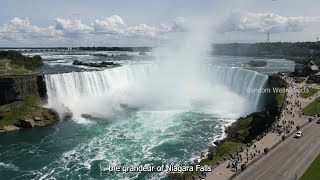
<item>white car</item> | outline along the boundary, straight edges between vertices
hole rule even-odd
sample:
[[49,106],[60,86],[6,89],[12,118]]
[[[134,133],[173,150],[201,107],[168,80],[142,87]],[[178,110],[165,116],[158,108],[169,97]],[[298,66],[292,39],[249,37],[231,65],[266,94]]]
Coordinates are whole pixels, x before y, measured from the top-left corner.
[[297,131],[299,132],[296,132],[294,136],[295,138],[299,138],[303,136],[303,132],[301,131]]

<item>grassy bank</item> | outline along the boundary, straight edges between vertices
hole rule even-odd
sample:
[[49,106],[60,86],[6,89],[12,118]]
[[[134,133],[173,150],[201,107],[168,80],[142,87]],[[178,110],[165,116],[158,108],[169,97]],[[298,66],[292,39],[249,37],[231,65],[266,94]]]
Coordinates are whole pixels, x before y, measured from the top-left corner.
[[285,100],[285,93],[279,92],[280,93],[276,93],[275,96],[276,104],[279,110],[280,110]]
[[[201,161],[198,165],[204,165],[213,166],[223,159],[225,157],[229,157],[230,154],[235,152],[247,143],[251,142],[253,140],[258,136],[270,128],[275,121],[285,100],[285,93],[278,93],[274,92],[276,93],[272,93],[270,97],[272,100],[271,104],[267,106],[267,110],[262,112],[256,112],[251,114],[246,117],[240,118],[230,126],[226,129],[227,137],[220,143],[215,147],[209,148],[206,158]],[[287,86],[286,82],[281,79],[278,75],[269,76],[269,86],[272,88],[286,88]],[[187,172],[182,174],[178,173],[173,173],[168,175],[173,179],[192,179],[193,176],[198,176],[200,172]]]
[[319,97],[316,99],[304,108],[303,107],[302,112],[308,115],[311,115],[312,116],[320,113],[320,97]]
[[231,126],[226,129],[226,132],[228,135],[226,139],[228,141],[238,142],[243,143],[248,143],[255,139],[255,138],[267,129],[271,127],[272,123],[276,120],[274,115],[270,115],[269,113],[264,111],[265,112],[256,112],[251,114],[246,117],[242,118],[240,118]]
[[320,153],[317,157],[312,163],[300,179],[301,180],[319,180],[320,178]]
[[20,120],[31,119],[35,119],[36,117],[46,120],[37,124],[39,125],[44,125],[52,123],[56,121],[57,121],[57,116],[55,112],[53,110],[45,108],[39,106],[39,98],[33,95],[29,95],[22,101],[17,102],[10,104],[2,106],[0,106],[0,128],[10,125],[15,125],[19,126]]
[[18,67],[22,67],[25,69],[30,70],[34,70],[44,64],[42,59],[41,56],[37,55],[30,57],[22,55],[20,52],[12,51],[0,51],[0,59],[10,60],[10,64],[14,66],[14,65]]
[[[267,129],[271,127],[272,123],[275,121],[275,117],[270,115],[266,112],[258,112],[250,114],[246,117],[240,118],[232,125],[225,130],[228,135],[219,145],[215,147],[209,148],[207,157],[197,164],[202,166],[206,165],[210,166],[214,166],[218,161],[222,161],[225,157],[229,157],[230,154],[235,152],[241,149],[241,147],[255,138]],[[201,173],[195,171],[193,172],[188,172],[180,174],[181,173],[172,173],[168,175],[173,179],[192,179],[192,176],[197,176]],[[192,165],[196,167],[196,164]]]
[[295,81],[295,83],[298,83],[299,84],[306,80],[306,78],[304,77],[295,77],[297,76],[293,77]]
[[0,51],[0,75],[1,77],[5,76],[16,75],[20,75],[31,74],[33,70],[43,65],[43,61],[41,57],[39,56],[27,57],[29,56],[23,56],[21,53],[13,51]]
[[17,64],[15,64],[9,61],[4,60],[0,60],[0,74],[1,76],[6,75],[21,75],[33,73],[31,71],[27,70],[23,67]]
[[[224,142],[216,148],[209,149],[208,156],[207,158],[203,160],[199,163],[196,165],[200,165],[202,166],[207,165],[211,166],[215,164],[219,161],[223,160],[223,158],[229,156],[229,154],[230,154],[241,148],[244,144],[242,143],[227,141]],[[192,175],[193,177],[194,175],[199,176],[201,172],[197,171],[192,171],[194,172],[186,172],[181,174],[179,173],[173,173],[169,174],[169,177],[173,179],[192,179]],[[195,168],[196,164],[193,164],[195,170]]]
[[312,96],[320,90],[313,88],[308,88],[309,91],[304,91],[300,92],[299,96],[304,98],[308,98]]
[[[287,89],[287,83],[278,76],[279,75],[274,74],[274,75],[269,76],[269,84],[271,88]],[[277,107],[277,111],[279,111],[274,113],[277,114],[281,109],[286,97],[286,94],[282,91],[277,91],[272,93],[274,93],[274,102],[271,104],[275,104]]]

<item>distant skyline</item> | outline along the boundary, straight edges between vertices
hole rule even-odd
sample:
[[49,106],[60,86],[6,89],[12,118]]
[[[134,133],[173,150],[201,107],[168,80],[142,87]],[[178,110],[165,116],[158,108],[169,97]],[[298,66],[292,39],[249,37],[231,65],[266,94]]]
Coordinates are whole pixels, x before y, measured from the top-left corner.
[[137,0],[133,1],[127,0],[71,0],[67,1],[57,0],[34,0],[30,1],[8,0],[2,0],[0,8],[0,47],[19,47],[28,46],[32,47],[77,46],[160,46],[170,41],[187,30],[186,25],[196,17],[200,20],[205,18],[206,23],[213,25],[212,34],[212,42],[219,43],[246,42],[250,43],[267,41],[267,33],[270,32],[270,42],[281,41],[315,41],[320,34],[320,14],[319,10],[320,0],[279,0],[275,1],[269,0],[204,0],[200,1],[192,0]]

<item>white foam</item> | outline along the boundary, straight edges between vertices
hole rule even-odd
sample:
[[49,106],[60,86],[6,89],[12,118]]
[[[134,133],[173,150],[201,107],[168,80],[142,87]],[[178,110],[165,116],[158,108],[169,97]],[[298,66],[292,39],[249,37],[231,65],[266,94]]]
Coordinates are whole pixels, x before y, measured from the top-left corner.
[[2,162],[0,162],[0,167],[7,169],[8,169],[16,171],[20,170],[19,169],[19,167],[18,167],[13,164],[9,164]]

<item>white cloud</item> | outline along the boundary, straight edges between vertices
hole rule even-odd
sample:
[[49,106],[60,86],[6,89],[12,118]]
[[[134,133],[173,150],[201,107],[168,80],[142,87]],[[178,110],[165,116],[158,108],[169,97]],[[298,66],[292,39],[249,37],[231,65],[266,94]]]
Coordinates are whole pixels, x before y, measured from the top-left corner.
[[56,30],[75,31],[91,31],[94,30],[90,27],[82,23],[81,20],[67,20],[59,18],[56,18],[55,21],[56,24],[55,27]]
[[28,39],[42,40],[47,38],[56,34],[54,28],[50,26],[46,28],[40,28],[36,26],[32,26],[28,18],[22,19],[16,17],[9,21],[8,24],[3,25],[0,29],[0,40],[3,39],[14,42],[21,42]]
[[0,27],[0,32],[11,32],[16,33],[20,32],[23,33],[32,32],[36,33],[40,31],[40,28],[39,28],[35,26],[31,26],[28,18],[24,19],[21,19],[16,17],[9,21],[9,23],[4,25],[1,29]]
[[104,20],[95,20],[93,24],[93,27],[96,33],[100,33],[115,34],[123,34],[124,36],[126,29],[126,25],[121,17],[117,15],[113,15],[113,16],[105,18]]
[[313,23],[320,23],[320,17],[285,17],[272,13],[263,13],[241,12],[233,12],[227,18],[220,26],[218,29],[218,32],[263,32],[277,33],[286,32],[302,32],[305,28]]
[[[115,15],[99,20],[95,20],[89,24],[84,23],[80,20],[73,20],[58,18],[54,19],[54,25],[45,27],[32,26],[29,19],[21,19],[17,17],[0,27],[0,42],[5,42],[8,44],[12,44],[12,42],[21,43],[31,42],[38,43],[46,43],[50,45],[50,42],[56,42],[70,44],[72,41],[72,44],[77,45],[74,43],[85,44],[85,43],[92,44],[102,44],[106,42],[114,41],[116,45],[119,44],[119,40],[128,41],[133,41],[136,39],[140,42],[146,42],[142,39],[151,39],[159,40],[166,39],[168,34],[177,31],[179,25],[181,27],[184,21],[183,18],[178,18],[173,21],[174,22],[173,26],[169,26],[162,25],[156,26],[152,26],[145,24],[140,24],[132,26],[127,26],[123,19],[119,15]],[[128,43],[132,45],[132,42]]]
[[137,36],[148,37],[152,37],[156,38],[157,36],[161,37],[164,34],[169,32],[171,30],[163,26],[159,28],[155,27],[152,27],[145,24],[141,24],[133,27],[129,27],[128,30],[128,32],[130,36]]

